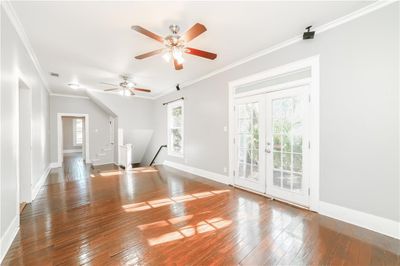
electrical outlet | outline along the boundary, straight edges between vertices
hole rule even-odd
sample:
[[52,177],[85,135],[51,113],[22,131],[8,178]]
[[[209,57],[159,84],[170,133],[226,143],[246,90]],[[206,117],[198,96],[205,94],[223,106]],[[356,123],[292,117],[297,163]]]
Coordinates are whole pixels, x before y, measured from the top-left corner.
[[227,167],[224,167],[223,170],[224,173],[227,173]]
[[184,161],[187,165],[188,162],[188,159],[186,157]]
[[223,132],[227,132],[227,126],[224,126],[223,130],[225,131]]

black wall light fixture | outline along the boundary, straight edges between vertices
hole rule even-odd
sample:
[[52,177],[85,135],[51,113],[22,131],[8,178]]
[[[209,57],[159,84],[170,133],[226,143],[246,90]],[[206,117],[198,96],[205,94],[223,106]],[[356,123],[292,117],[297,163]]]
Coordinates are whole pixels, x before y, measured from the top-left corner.
[[314,39],[315,31],[310,31],[310,30],[312,26],[311,25],[307,27],[306,28],[307,31],[303,33],[303,40],[312,39]]
[[178,83],[176,86],[177,91],[181,90],[180,89],[180,87]]

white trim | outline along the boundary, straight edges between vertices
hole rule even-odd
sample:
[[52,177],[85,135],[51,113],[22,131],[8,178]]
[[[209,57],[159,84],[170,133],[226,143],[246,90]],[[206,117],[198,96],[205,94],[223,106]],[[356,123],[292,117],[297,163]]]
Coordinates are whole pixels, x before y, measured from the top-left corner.
[[1,249],[0,258],[0,264],[1,264],[11,245],[19,230],[19,214],[15,216],[10,224],[1,238],[0,245]]
[[66,116],[79,117],[84,117],[85,119],[85,151],[85,161],[86,163],[90,163],[90,154],[89,145],[90,141],[89,128],[89,116],[88,114],[76,113],[57,113],[57,162],[60,167],[61,167],[63,160],[63,142],[62,117]]
[[187,172],[191,174],[200,176],[217,182],[225,184],[229,184],[230,182],[229,177],[221,174],[216,173],[201,169],[181,164],[165,160],[162,164],[182,171],[183,171]]
[[62,164],[60,164],[57,162],[53,162],[51,163],[50,163],[49,167],[52,168],[57,168],[62,167]]
[[[302,41],[302,35],[298,35],[294,37],[282,42],[262,50],[240,60],[221,68],[211,72],[203,76],[196,79],[180,83],[180,88],[182,89],[206,79],[241,65],[279,50],[296,43]],[[324,24],[313,29],[318,34],[319,34],[334,28],[377,10],[394,3],[399,2],[395,0],[378,0],[358,10],[352,12],[339,18],[332,21]],[[173,87],[165,89],[167,90],[152,98],[154,99],[158,99],[175,91],[175,87],[171,88]]]
[[248,91],[239,93],[236,93],[234,97],[236,98],[245,97],[261,94],[262,94],[275,91],[283,90],[302,86],[307,85],[311,83],[311,79],[309,78],[303,78],[305,79],[301,79],[283,83],[270,86],[263,88]]
[[[319,55],[310,57],[251,75],[240,79],[229,82],[229,101],[228,105],[229,119],[229,174],[232,185],[234,183],[234,177],[233,172],[235,168],[234,161],[234,102],[236,97],[235,90],[238,87],[255,82],[255,81],[264,80],[288,73],[292,73],[299,70],[310,68],[311,70],[311,78],[307,80],[310,87],[310,94],[311,100],[310,107],[311,111],[310,120],[310,139],[311,143],[310,154],[310,203],[309,208],[314,211],[318,212],[319,196]],[[285,86],[294,84],[291,81],[278,87],[281,89],[285,88]],[[271,88],[266,88],[261,91],[271,91]],[[276,85],[270,87],[273,89],[278,88]],[[303,84],[306,80],[302,80]]]
[[326,216],[336,219],[359,226],[394,238],[400,239],[400,222],[377,216],[363,212],[348,208],[326,202],[320,201],[320,208],[319,213]]
[[67,149],[62,151],[64,152],[62,153],[66,154],[73,153],[82,152],[82,149]]
[[51,93],[50,96],[55,97],[66,97],[75,98],[90,99],[88,96],[75,95],[65,94]]
[[41,188],[45,182],[49,174],[52,167],[51,168],[51,164],[49,164],[49,165],[44,172],[40,178],[37,182],[32,189],[32,201],[36,198]]
[[41,81],[46,89],[47,89],[48,93],[51,93],[51,89],[50,89],[46,79],[45,78],[44,72],[34,51],[31,44],[29,39],[14,9],[10,0],[4,0],[1,4],[9,18],[26,50],[35,67],[37,71]]

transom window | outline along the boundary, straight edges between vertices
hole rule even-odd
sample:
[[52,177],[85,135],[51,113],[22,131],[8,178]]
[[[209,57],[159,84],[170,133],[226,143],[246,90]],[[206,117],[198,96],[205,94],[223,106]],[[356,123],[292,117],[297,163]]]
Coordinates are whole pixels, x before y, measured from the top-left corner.
[[183,147],[184,133],[184,115],[183,113],[184,109],[183,100],[180,100],[169,104],[168,105],[168,154],[174,156],[183,157],[183,153],[184,151]]

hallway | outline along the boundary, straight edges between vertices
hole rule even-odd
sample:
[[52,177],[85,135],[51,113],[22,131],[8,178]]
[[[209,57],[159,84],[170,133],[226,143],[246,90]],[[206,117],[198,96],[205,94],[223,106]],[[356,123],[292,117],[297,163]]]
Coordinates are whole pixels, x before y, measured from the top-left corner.
[[166,167],[148,168],[136,168],[126,173],[112,165],[91,168],[83,163],[79,155],[67,156],[63,168],[53,169],[45,185],[34,202],[26,207],[21,216],[21,228],[2,265],[91,264],[150,264],[155,265],[175,263],[179,265],[190,263],[200,265],[212,263],[228,265],[295,264],[381,264],[392,265],[400,263],[398,241],[367,230],[237,189]]

